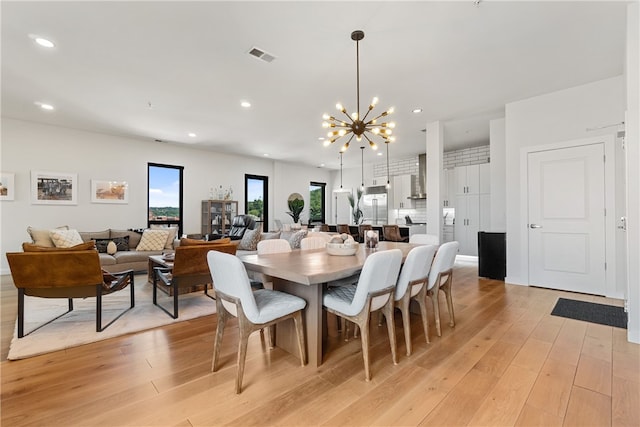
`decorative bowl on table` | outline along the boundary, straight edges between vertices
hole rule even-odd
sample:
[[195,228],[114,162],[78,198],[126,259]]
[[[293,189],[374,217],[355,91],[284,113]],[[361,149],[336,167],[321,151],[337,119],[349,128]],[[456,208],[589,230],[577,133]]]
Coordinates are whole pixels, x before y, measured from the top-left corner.
[[353,255],[358,251],[359,244],[352,241],[349,241],[341,243],[332,243],[330,242],[326,243],[326,250],[329,255],[342,256],[348,256]]

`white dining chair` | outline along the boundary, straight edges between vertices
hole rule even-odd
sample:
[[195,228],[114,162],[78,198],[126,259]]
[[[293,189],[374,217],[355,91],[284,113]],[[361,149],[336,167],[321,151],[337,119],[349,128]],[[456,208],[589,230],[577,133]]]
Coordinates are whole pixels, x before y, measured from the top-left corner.
[[429,343],[428,324],[428,320],[426,306],[426,298],[428,278],[434,256],[436,252],[437,246],[433,245],[422,245],[412,249],[407,256],[403,265],[396,285],[394,297],[396,307],[400,309],[402,316],[407,356],[410,356],[412,351],[411,340],[410,313],[410,303],[412,299],[418,303],[420,310],[426,342]]
[[301,240],[300,245],[300,250],[320,249],[326,247],[327,240],[323,237],[310,236],[312,237],[306,237]]
[[261,255],[275,253],[284,253],[291,252],[291,246],[288,240],[284,239],[269,239],[258,242],[257,247],[257,251],[258,255]]
[[393,296],[402,260],[402,251],[398,249],[376,252],[367,257],[361,271],[359,279],[356,285],[332,287],[327,289],[323,295],[323,306],[325,310],[358,325],[360,329],[366,381],[371,380],[369,349],[369,332],[370,316],[372,312],[382,310],[386,320],[392,355],[393,364],[397,364],[395,327],[393,314],[394,308],[394,300]]
[[459,246],[457,241],[445,243],[438,248],[429,275],[427,291],[427,295],[431,298],[434,309],[434,314],[436,325],[437,334],[441,337],[441,331],[438,296],[440,291],[444,292],[447,302],[450,319],[449,326],[455,327],[455,319],[451,292],[452,278],[453,276],[452,271]]
[[430,245],[439,245],[439,238],[437,235],[429,234],[412,234],[409,239],[409,243],[417,244]]
[[262,289],[252,291],[247,273],[241,260],[237,256],[211,250],[207,255],[207,259],[215,289],[217,314],[218,318],[213,352],[212,371],[217,371],[225,324],[230,317],[238,317],[239,338],[237,362],[236,393],[241,393],[243,376],[249,335],[253,332],[271,326],[288,319],[292,318],[295,324],[301,363],[303,367],[306,363],[306,347],[302,322],[302,311],[306,305],[306,301],[296,296],[274,290]]

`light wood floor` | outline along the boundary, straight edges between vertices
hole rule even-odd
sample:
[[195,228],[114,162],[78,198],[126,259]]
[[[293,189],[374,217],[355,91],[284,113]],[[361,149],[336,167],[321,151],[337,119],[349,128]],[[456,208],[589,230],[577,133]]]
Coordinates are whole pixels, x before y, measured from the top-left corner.
[[476,266],[459,264],[455,268],[453,289],[457,326],[449,328],[446,305],[442,304],[443,335],[437,338],[431,313],[431,344],[426,345],[418,316],[412,317],[414,354],[407,358],[399,315],[397,321],[399,365],[392,365],[385,326],[372,325],[372,382],[365,382],[360,342],[352,338],[347,342],[334,331],[322,367],[300,367],[298,359],[278,349],[268,351],[257,333],[250,338],[243,393],[235,395],[237,328],[233,322],[226,332],[222,353],[223,369],[213,374],[210,370],[216,315],[19,361],[5,361],[15,316],[16,293],[6,276],[0,289],[2,306],[1,426],[101,426],[300,425],[393,425],[494,426],[499,425],[640,426],[640,346],[626,342],[626,330],[555,317],[549,314],[559,296],[620,305],[619,301],[542,289],[507,285],[497,281],[478,279]]

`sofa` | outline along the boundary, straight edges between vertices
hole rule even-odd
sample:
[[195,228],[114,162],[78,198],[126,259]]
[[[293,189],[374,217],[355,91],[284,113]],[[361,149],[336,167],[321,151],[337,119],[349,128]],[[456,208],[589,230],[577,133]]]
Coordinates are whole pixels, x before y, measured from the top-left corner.
[[[77,239],[76,234],[67,225],[52,230],[38,229],[30,227],[27,230],[30,235],[34,245],[49,248],[71,247],[71,243],[89,242],[93,240],[99,253],[100,263],[103,270],[112,273],[127,270],[132,270],[136,272],[148,272],[148,258],[152,255],[160,255],[174,251],[177,228],[164,228],[144,230],[143,233],[131,230],[108,229],[95,232],[77,231],[81,242],[69,241],[59,244],[55,240],[56,235],[71,236],[67,239]],[[147,243],[148,240],[158,244],[154,246]],[[115,242],[108,250],[109,242]],[[142,242],[144,233],[148,234]]]

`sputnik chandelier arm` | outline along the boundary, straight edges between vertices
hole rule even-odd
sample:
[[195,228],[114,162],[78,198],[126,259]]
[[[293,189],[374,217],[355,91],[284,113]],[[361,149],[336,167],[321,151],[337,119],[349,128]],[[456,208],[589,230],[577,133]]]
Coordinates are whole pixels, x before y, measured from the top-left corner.
[[395,137],[391,136],[396,123],[390,122],[378,123],[377,120],[388,115],[393,113],[393,108],[383,112],[378,115],[373,119],[367,120],[368,116],[378,103],[378,98],[374,97],[363,117],[360,115],[360,90],[359,61],[359,41],[364,38],[364,32],[360,30],[356,30],[351,33],[351,39],[356,42],[356,72],[357,94],[356,113],[348,114],[346,108],[340,103],[336,104],[336,109],[348,117],[348,121],[339,119],[326,113],[323,116],[323,127],[337,129],[329,131],[327,135],[329,139],[325,140],[324,145],[327,146],[333,143],[342,137],[350,135],[350,137],[342,147],[340,151],[343,152],[347,150],[352,139],[355,135],[357,141],[361,141],[363,137],[368,141],[370,147],[374,150],[378,148],[374,140],[376,136],[381,138],[386,143],[395,141]]

